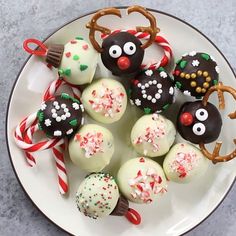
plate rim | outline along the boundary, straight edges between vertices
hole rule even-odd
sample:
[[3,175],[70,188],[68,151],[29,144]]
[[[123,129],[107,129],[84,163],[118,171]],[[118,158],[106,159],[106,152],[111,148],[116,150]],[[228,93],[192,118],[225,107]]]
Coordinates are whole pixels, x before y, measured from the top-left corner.
[[[63,228],[46,215],[36,204],[25,189],[19,178],[14,165],[11,154],[9,142],[8,137],[8,120],[9,110],[12,99],[13,93],[20,76],[27,63],[32,56],[33,55],[29,55],[26,59],[18,73],[13,84],[8,98],[6,114],[5,119],[5,135],[7,147],[7,150],[9,157],[11,165],[17,180],[24,192],[27,197],[40,213],[55,226],[62,230],[64,232],[72,236],[75,236]],[[215,44],[211,39],[194,26],[182,19],[174,15],[158,10],[151,8],[145,8],[149,11],[162,14],[169,17],[181,22],[185,24],[196,31],[200,34],[207,40],[211,43],[224,59],[232,72],[236,80],[236,73],[231,65],[227,59],[221,51]],[[234,185],[236,181],[236,175],[234,179],[226,192],[222,198],[213,210],[204,218],[194,226],[188,230],[184,232],[179,235],[180,236],[184,235],[190,232],[196,228],[212,215],[218,208],[222,203],[228,195]],[[77,20],[87,16],[95,13],[103,8],[98,8],[98,9],[85,13],[73,19],[58,27],[51,33],[46,36],[42,41],[43,43],[54,34],[61,29]],[[110,6],[120,9],[124,9],[128,8],[128,6]]]

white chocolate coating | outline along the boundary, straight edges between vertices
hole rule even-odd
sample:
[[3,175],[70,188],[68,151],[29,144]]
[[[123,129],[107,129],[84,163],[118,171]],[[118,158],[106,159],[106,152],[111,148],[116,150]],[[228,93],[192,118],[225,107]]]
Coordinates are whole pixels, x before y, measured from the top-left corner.
[[82,39],[73,39],[64,46],[64,51],[59,69],[59,74],[61,74],[68,83],[79,85],[86,84],[91,82],[94,76],[97,65],[98,60],[98,56],[99,54],[97,52],[89,43]]
[[126,109],[127,103],[127,97],[125,89],[121,83],[115,80],[108,78],[105,78],[95,81],[90,85],[85,88],[82,94],[82,100],[84,107],[86,111],[93,119],[102,123],[113,123],[119,120],[123,115]]
[[119,192],[118,187],[113,177],[107,174],[101,173],[93,173],[86,177],[80,185],[76,194],[76,203],[79,210],[81,212],[86,216],[91,217],[95,219],[107,216],[113,211],[117,204],[119,197]]
[[162,168],[159,164],[152,160],[148,158],[143,157],[139,157],[130,160],[124,163],[120,168],[117,175],[117,180],[119,188],[123,195],[129,200],[136,203],[150,203],[157,200],[159,196],[160,196],[167,191],[166,188],[167,187],[166,178]]
[[91,172],[97,172],[103,169],[109,164],[114,152],[114,139],[112,133],[107,129],[101,126],[93,124],[89,124],[83,126],[75,135],[70,141],[68,149],[69,149],[69,154],[72,161],[76,165],[82,169]]
[[163,165],[164,171],[168,179],[175,182],[182,183],[186,183],[190,182],[196,178],[200,176],[206,172],[209,162],[207,158],[205,157],[204,156],[198,148],[188,143],[178,143],[173,146],[168,153],[165,158]]
[[156,114],[152,114],[143,116],[138,120],[137,120],[132,129],[131,134],[131,141],[134,148],[139,154],[150,157],[154,157],[161,156],[168,152],[175,139],[176,130],[172,122],[163,116]]

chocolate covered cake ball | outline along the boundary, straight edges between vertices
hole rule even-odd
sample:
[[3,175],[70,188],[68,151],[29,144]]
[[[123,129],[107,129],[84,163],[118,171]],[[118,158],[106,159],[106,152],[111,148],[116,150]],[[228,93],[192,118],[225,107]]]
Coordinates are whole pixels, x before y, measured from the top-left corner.
[[71,97],[66,93],[62,93],[62,95],[54,98],[43,103],[42,103],[41,108],[37,113],[39,124],[39,128],[45,132],[48,137],[55,138],[62,138],[70,135],[74,133],[80,126],[83,122],[82,111],[83,113],[83,107],[79,100],[75,99]]
[[181,59],[177,63],[174,72],[173,71],[175,85],[186,95],[193,96],[197,98],[204,96],[204,95],[210,87],[217,84],[219,75],[219,69],[216,63],[212,57],[206,53],[197,52],[193,51],[188,54],[183,55]]
[[181,136],[185,139],[191,142],[196,144],[203,143],[209,143],[215,141],[218,137],[220,133],[222,125],[222,121],[221,116],[217,108],[212,104],[208,102],[206,106],[202,105],[202,101],[197,101],[193,102],[188,102],[184,103],[180,109],[177,120],[177,129]]
[[159,113],[166,109],[173,103],[174,97],[174,85],[169,75],[165,72],[163,68],[159,68],[158,70],[146,70],[140,73],[133,81],[131,88],[130,102],[145,111],[145,113]]

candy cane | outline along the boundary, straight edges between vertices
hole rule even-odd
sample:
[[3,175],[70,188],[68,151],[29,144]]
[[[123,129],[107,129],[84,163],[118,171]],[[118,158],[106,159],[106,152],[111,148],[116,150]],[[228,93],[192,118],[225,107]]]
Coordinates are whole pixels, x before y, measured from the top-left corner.
[[[164,55],[160,61],[154,63],[144,64],[141,66],[143,70],[144,69],[150,69],[154,70],[160,67],[165,67],[170,61],[172,57],[172,50],[170,45],[166,39],[163,36],[157,35],[154,42],[158,45],[163,49]],[[150,37],[151,36],[147,33],[138,32],[135,30],[115,30],[113,31],[112,31],[110,35],[111,35],[121,32],[127,32],[135,36],[139,39],[143,39],[148,40]],[[109,35],[103,34],[101,36],[102,40],[103,39],[107,38]]]

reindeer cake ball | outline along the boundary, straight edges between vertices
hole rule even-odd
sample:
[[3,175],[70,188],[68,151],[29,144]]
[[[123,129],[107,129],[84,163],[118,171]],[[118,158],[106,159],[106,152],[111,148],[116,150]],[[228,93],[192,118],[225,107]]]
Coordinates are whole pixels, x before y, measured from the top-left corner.
[[70,97],[67,93],[62,93],[62,95],[42,103],[41,108],[37,114],[39,122],[39,128],[45,132],[48,137],[55,138],[61,138],[72,135],[83,123],[83,119],[82,114],[83,110],[83,106],[77,99]]
[[75,135],[69,142],[69,154],[71,159],[73,163],[82,169],[91,172],[96,172],[100,171],[106,167],[109,163],[113,155],[114,151],[114,141],[112,133],[107,129],[101,126],[94,124],[89,124],[83,126]]
[[129,200],[136,203],[145,203],[145,204],[153,202],[157,200],[159,196],[166,192],[167,185],[165,175],[160,165],[154,161],[148,158],[143,157],[139,157],[130,160],[124,163],[120,168],[117,175],[117,179],[120,190],[125,197]]
[[138,119],[134,125],[131,132],[131,142],[136,152],[142,155],[150,157],[154,157],[161,156],[168,152],[175,139],[176,131],[174,126],[172,122],[163,116],[156,114],[145,115]]
[[82,100],[86,111],[93,119],[102,123],[113,123],[119,120],[123,115],[126,109],[127,103],[127,97],[125,89],[121,83],[115,80],[108,78],[104,78],[99,80],[95,81],[90,85],[85,88],[82,94]]
[[183,55],[181,59],[176,63],[175,69],[173,73],[176,87],[180,89],[185,95],[193,96],[199,98],[203,96],[211,86],[216,85],[218,82],[219,73],[219,69],[216,63],[212,57],[206,53],[197,52],[193,51],[188,54]]
[[134,104],[145,111],[145,113],[159,113],[166,109],[173,103],[174,97],[174,85],[169,75],[165,72],[163,68],[159,68],[158,70],[146,70],[140,73],[133,81],[131,87],[131,93],[130,98],[131,104]]
[[172,181],[182,183],[186,183],[190,182],[205,173],[207,169],[209,161],[208,160],[201,152],[198,148],[190,144],[186,143],[178,143],[173,146],[168,153],[165,158],[163,165],[164,171],[168,179]]
[[212,142],[216,140],[220,134],[221,129],[222,125],[222,121],[221,116],[217,108],[212,104],[209,101],[205,107],[201,101],[196,101],[194,102],[188,102],[184,103],[180,109],[177,120],[177,129],[181,136],[185,139],[191,142],[196,144],[203,143],[208,143]]

